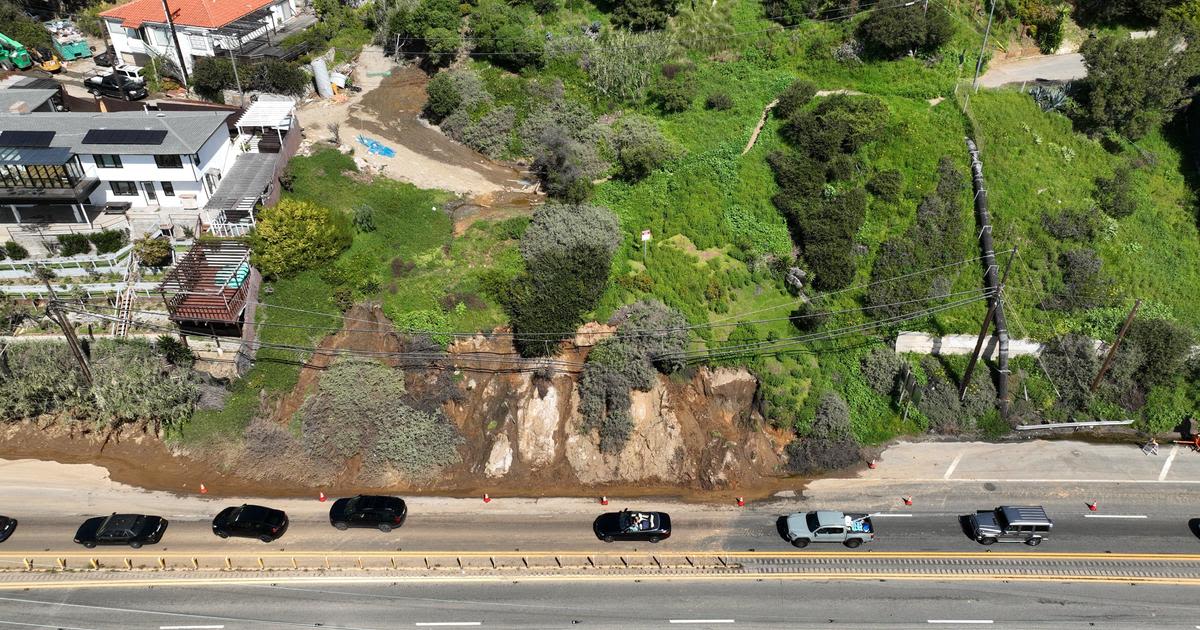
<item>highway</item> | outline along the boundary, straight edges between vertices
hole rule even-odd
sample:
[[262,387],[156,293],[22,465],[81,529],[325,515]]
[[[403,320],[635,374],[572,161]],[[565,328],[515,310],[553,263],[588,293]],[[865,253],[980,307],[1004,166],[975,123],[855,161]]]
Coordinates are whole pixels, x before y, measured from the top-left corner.
[[756,582],[686,582],[524,583],[482,584],[460,583],[382,585],[316,584],[24,592],[0,592],[0,628],[61,628],[65,630],[233,630],[307,628],[358,630],[425,628],[535,629],[540,628],[669,628],[906,629],[910,628],[1111,629],[1151,628],[1191,630],[1200,622],[1200,604],[1194,587],[978,583],[942,583],[878,581],[860,583],[788,582],[768,579]]

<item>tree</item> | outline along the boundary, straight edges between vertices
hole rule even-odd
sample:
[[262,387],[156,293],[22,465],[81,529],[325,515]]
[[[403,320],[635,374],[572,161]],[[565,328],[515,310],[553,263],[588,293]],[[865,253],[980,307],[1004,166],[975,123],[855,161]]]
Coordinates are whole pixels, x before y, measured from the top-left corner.
[[1140,139],[1172,113],[1184,105],[1196,89],[1190,80],[1200,72],[1195,46],[1181,46],[1185,39],[1177,29],[1165,28],[1155,36],[1136,40],[1109,35],[1088,39],[1080,48],[1087,71],[1087,77],[1083,81],[1080,97],[1084,122],[1100,133],[1114,132],[1135,140]]
[[625,28],[632,31],[659,30],[666,26],[669,18],[675,14],[678,0],[624,0],[617,3],[616,7],[610,15],[610,19],[615,26]]
[[676,158],[678,151],[666,138],[651,119],[641,116],[631,115],[622,118],[618,126],[616,136],[614,141],[621,178],[632,182],[639,181],[667,162]]
[[1074,0],[1076,16],[1081,24],[1091,25],[1098,24],[1112,24],[1155,25],[1171,8],[1186,4],[1183,0]]
[[135,242],[133,252],[141,265],[153,268],[161,268],[169,265],[171,261],[172,247],[170,241],[164,238],[157,238],[145,237]]
[[229,59],[220,56],[214,57],[201,56],[195,59],[191,76],[192,82],[191,87],[202,97],[217,102],[223,102],[223,91],[235,85],[232,65]]
[[858,26],[858,34],[869,53],[879,57],[892,59],[921,52],[933,52],[946,43],[953,34],[953,28],[947,11],[925,11],[920,3],[909,3],[902,0],[895,0],[889,4],[878,7]]
[[544,41],[529,28],[525,13],[499,0],[484,0],[472,14],[471,31],[475,41],[475,48],[473,52],[486,55],[491,62],[514,71],[519,71],[527,67],[540,65]]
[[341,212],[305,201],[285,199],[274,206],[265,208],[260,212],[258,222],[251,236],[253,263],[264,275],[272,277],[284,276],[304,269],[313,268],[332,259],[349,246],[352,239],[352,230],[349,218]]
[[593,184],[579,164],[580,147],[561,127],[553,126],[543,130],[541,143],[533,164],[533,170],[539,178],[545,191],[549,196],[567,203],[580,203],[586,200],[592,193]]
[[570,334],[586,312],[593,308],[606,287],[612,258],[620,239],[619,222],[608,209],[597,206],[549,203],[538,210],[521,238],[520,249],[526,272],[513,281],[505,306],[517,338],[518,350],[525,356],[551,355],[563,335]]
[[773,110],[773,114],[780,119],[787,120],[800,111],[810,102],[817,92],[817,85],[805,78],[798,78],[779,95],[777,104]]
[[1182,325],[1172,321],[1163,319],[1135,319],[1128,332],[1127,343],[1139,349],[1143,355],[1143,359],[1134,376],[1143,387],[1150,388],[1172,381],[1182,372],[1195,338],[1190,330]]

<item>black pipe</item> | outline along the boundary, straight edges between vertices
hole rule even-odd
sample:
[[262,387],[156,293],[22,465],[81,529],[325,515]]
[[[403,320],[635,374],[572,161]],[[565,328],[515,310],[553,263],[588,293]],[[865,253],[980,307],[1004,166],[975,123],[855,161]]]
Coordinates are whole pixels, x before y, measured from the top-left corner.
[[967,147],[970,155],[973,184],[975,193],[974,202],[976,217],[980,232],[979,238],[985,269],[984,281],[989,293],[989,307],[994,310],[995,335],[998,342],[998,366],[997,389],[998,406],[1001,418],[1007,421],[1009,417],[1010,405],[1008,379],[1010,371],[1008,363],[1009,341],[1002,296],[1000,291],[999,270],[996,262],[987,195],[978,148],[972,139],[966,138]]

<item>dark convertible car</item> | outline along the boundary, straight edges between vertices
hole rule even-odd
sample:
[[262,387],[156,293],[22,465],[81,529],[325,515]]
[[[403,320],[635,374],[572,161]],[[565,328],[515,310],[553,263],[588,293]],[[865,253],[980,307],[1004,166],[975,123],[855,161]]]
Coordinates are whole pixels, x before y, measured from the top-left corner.
[[160,541],[168,525],[168,521],[160,517],[135,514],[120,514],[114,513],[110,516],[89,518],[78,529],[73,541],[91,549],[99,545],[127,545],[135,549],[147,544],[155,544]]
[[663,512],[646,512],[626,509],[619,512],[601,514],[594,522],[593,528],[597,537],[606,542],[623,541],[647,541],[654,544],[671,536],[671,521],[669,515]]
[[358,496],[338,499],[331,507],[329,514],[331,525],[340,530],[351,528],[376,528],[383,532],[388,532],[404,523],[407,515],[406,503],[398,497],[359,495]]
[[16,519],[4,516],[0,516],[0,542],[6,541],[16,529],[18,523]]
[[245,504],[238,507],[229,507],[224,509],[213,519],[212,526],[213,532],[220,538],[236,537],[257,538],[265,543],[270,543],[284,535],[288,527],[288,518],[283,511],[261,506]]

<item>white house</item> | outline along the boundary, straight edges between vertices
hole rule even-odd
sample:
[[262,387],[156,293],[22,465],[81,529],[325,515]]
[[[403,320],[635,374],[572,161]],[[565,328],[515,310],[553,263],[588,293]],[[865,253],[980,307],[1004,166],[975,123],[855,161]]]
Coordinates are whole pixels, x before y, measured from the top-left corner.
[[243,150],[231,139],[226,112],[149,111],[93,113],[71,112],[0,114],[0,229],[18,230],[73,222],[91,230],[104,214],[110,223],[114,214],[135,231],[182,228],[195,221]]
[[[289,33],[300,30],[316,20],[309,16],[302,20],[297,19],[300,9],[297,0],[166,0],[134,0],[100,13],[106,24],[114,50],[124,62],[148,67],[152,56],[183,63],[190,73],[196,58],[230,54],[271,55],[272,46]],[[183,58],[179,59],[165,16],[164,4],[170,7]]]

